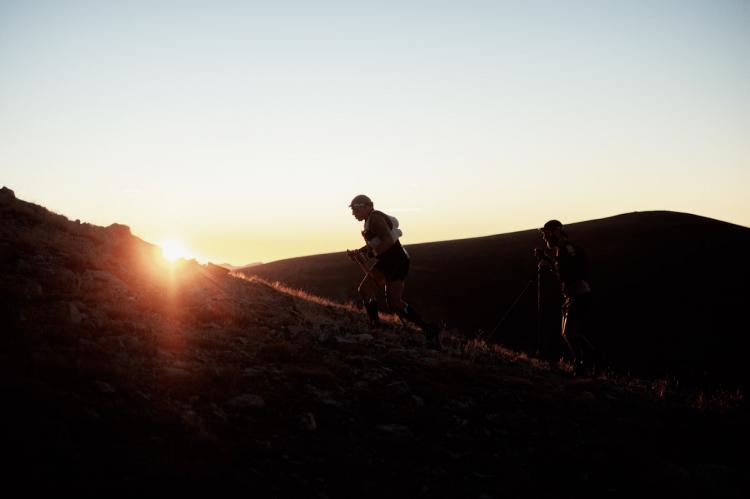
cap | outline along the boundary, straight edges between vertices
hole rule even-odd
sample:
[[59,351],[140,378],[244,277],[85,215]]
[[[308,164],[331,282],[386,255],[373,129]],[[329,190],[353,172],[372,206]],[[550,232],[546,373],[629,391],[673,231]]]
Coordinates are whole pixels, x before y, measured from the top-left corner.
[[353,207],[374,206],[372,201],[367,195],[361,194],[354,197],[350,203],[349,208]]
[[545,230],[549,230],[562,229],[563,225],[559,220],[553,219],[545,223],[542,229]]

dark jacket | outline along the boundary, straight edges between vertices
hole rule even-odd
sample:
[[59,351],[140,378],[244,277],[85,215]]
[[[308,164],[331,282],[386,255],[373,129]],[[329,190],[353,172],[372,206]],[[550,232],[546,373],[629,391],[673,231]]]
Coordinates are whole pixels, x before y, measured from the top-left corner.
[[565,296],[577,296],[591,291],[588,281],[589,273],[588,258],[581,247],[569,241],[562,241],[558,247],[558,252],[555,262],[555,269],[559,277],[562,287],[562,291]]

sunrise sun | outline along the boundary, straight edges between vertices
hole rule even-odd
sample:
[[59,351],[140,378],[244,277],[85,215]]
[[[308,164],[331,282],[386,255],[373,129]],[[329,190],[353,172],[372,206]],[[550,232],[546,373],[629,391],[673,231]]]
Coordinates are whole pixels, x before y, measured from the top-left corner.
[[181,258],[188,258],[189,256],[188,252],[182,242],[176,239],[167,239],[161,243],[162,254],[166,260],[173,262]]

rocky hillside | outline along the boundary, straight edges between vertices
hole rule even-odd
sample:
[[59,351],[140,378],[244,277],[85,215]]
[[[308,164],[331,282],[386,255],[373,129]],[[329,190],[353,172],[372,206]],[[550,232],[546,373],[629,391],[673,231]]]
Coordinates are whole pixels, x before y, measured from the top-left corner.
[[386,329],[369,329],[360,311],[290,290],[234,276],[222,268],[190,262],[166,263],[157,248],[137,238],[121,224],[104,228],[76,222],[15,198],[9,189],[0,190],[0,373],[5,485],[49,493],[218,493],[229,490],[256,497],[628,497],[643,491],[686,497],[748,497],[748,410],[740,392],[675,385],[671,380],[640,380],[605,375],[593,380],[568,376],[566,369],[448,334],[443,353],[425,349],[420,334],[393,322]]

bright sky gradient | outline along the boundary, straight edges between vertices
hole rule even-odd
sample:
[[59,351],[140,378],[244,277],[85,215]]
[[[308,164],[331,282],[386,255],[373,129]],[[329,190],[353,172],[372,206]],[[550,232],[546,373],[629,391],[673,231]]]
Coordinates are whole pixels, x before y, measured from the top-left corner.
[[405,244],[492,234],[536,227],[551,217],[574,222],[627,212],[660,209],[690,212],[750,227],[750,2],[745,0],[435,1],[135,1],[0,1],[0,183],[14,189],[17,195],[70,217],[101,225],[117,222],[129,225],[135,234],[155,244],[173,237],[200,259],[238,264],[359,247],[359,226],[346,206],[354,194],[368,193],[379,208],[400,218]]

